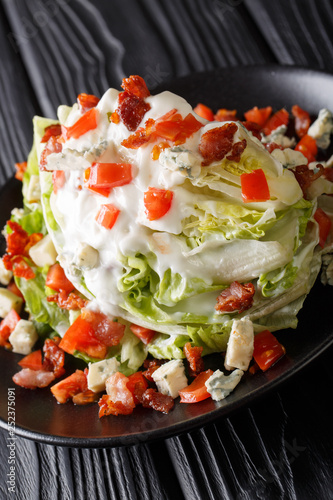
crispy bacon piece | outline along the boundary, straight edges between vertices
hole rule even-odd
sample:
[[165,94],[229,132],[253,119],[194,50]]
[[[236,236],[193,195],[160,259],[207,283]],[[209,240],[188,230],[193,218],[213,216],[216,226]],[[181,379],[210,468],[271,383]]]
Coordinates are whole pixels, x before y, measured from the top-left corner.
[[254,136],[259,140],[261,141],[261,133],[262,127],[256,123],[255,122],[247,121],[243,121],[241,122],[248,131],[252,132],[253,136]]
[[146,359],[143,364],[144,368],[146,368],[146,370],[142,372],[146,379],[150,381],[150,382],[154,382],[152,375],[159,367],[160,366],[165,363],[165,361],[156,359],[150,360]]
[[307,165],[299,165],[295,167],[292,171],[294,174],[302,190],[304,198],[307,199],[307,191],[313,181],[314,181],[322,175],[324,174],[325,170],[321,164],[317,164],[318,171],[316,172],[313,170],[309,169]]
[[235,132],[239,129],[235,123],[226,123],[225,125],[209,130],[202,135],[199,145],[199,151],[203,158],[202,166],[208,166],[213,162],[222,160],[232,149],[233,143],[233,139]]
[[41,171],[46,171],[47,169],[46,170],[47,157],[52,153],[58,153],[62,151],[62,145],[58,140],[59,136],[54,136],[52,135],[47,142],[41,154],[40,162],[39,166]]
[[31,389],[47,387],[55,378],[54,373],[48,371],[42,370],[33,370],[29,368],[24,368],[13,376],[12,378],[15,384],[25,388]]
[[264,144],[265,147],[268,152],[271,153],[276,149],[284,150],[283,146],[280,145],[274,142],[270,142],[272,143],[268,143]]
[[72,397],[72,400],[75,405],[85,405],[93,403],[97,401],[99,397],[99,394],[87,389],[86,391],[76,394]]
[[84,113],[97,105],[100,99],[94,95],[90,94],[82,93],[80,93],[77,98],[77,99],[81,112]]
[[149,111],[151,108],[150,104],[145,102],[143,98],[139,97],[138,96],[127,91],[123,91],[125,92],[120,93],[118,99],[118,107],[116,111],[119,116],[120,120],[124,123],[128,130],[135,131],[142,120],[147,111]]
[[145,123],[145,127],[140,127],[135,133],[130,135],[128,138],[123,140],[121,144],[125,147],[132,149],[137,149],[150,140],[152,136],[153,128],[156,121],[152,119],[148,119]]
[[145,391],[148,387],[148,383],[146,379],[141,371],[138,371],[128,377],[127,388],[128,389],[129,389],[133,396],[133,400],[136,405],[141,403],[142,401],[142,396]]
[[294,116],[295,120],[295,131],[299,138],[301,138],[305,135],[306,135],[311,123],[311,119],[309,113],[301,108],[297,105],[293,105],[292,108],[292,115]]
[[221,292],[217,299],[217,303],[215,306],[216,310],[221,313],[238,311],[240,313],[248,309],[252,306],[255,289],[252,283],[241,284],[237,281],[233,281],[230,286]]
[[187,342],[184,347],[183,351],[187,360],[189,364],[189,373],[191,377],[195,377],[204,370],[204,362],[202,356],[203,347],[191,346],[191,342]]
[[123,415],[128,415],[132,413],[134,408],[124,404],[120,401],[115,401],[117,402],[112,401],[111,397],[107,395],[103,395],[101,399],[97,402],[100,408],[99,413],[99,418],[110,415],[116,415],[114,416]]
[[41,233],[33,233],[30,235],[16,222],[8,220],[7,223],[12,232],[6,235],[6,241],[7,245],[6,250],[7,254],[3,255],[3,264],[7,270],[12,270],[14,275],[18,277],[22,277],[28,279],[34,278],[35,274],[30,265],[26,262],[25,258],[29,258],[29,249],[44,237]]
[[131,75],[130,77],[126,78],[125,77],[122,81],[121,87],[126,91],[140,98],[144,98],[149,96],[150,95],[150,91],[149,91],[145,82],[143,78],[137,75]]
[[55,302],[60,308],[68,310],[83,309],[87,304],[87,300],[72,292],[68,294],[65,290],[61,290],[60,292],[49,296],[47,296],[47,302]]
[[146,408],[153,408],[153,409],[167,414],[172,409],[174,405],[174,401],[172,397],[161,393],[152,388],[149,388],[143,393],[142,398],[142,406]]
[[226,158],[231,161],[238,162],[240,161],[241,156],[245,149],[247,145],[247,143],[246,139],[241,140],[243,141],[239,141],[233,144],[231,152]]
[[27,168],[27,161],[23,161],[25,162],[15,163],[16,174],[15,172],[15,178],[21,181],[23,180],[23,176]]
[[25,255],[25,249],[29,242],[29,236],[27,232],[16,222],[9,220],[7,223],[12,232],[6,235],[6,241],[7,245],[6,252],[10,255]]
[[[54,396],[59,403],[64,403],[75,395],[87,391],[87,377],[85,373],[81,370],[77,370],[66,378],[51,387],[51,391]],[[47,373],[52,373],[50,372],[44,372]]]
[[63,350],[51,339],[46,339],[44,343],[43,349],[44,355],[43,368],[45,371],[49,371],[53,372],[56,378],[61,377],[65,372],[64,366],[65,358],[65,354]]
[[61,125],[59,124],[53,124],[45,128],[43,137],[42,138],[40,142],[43,143],[47,143],[50,138],[50,137],[54,136],[56,137],[61,135]]

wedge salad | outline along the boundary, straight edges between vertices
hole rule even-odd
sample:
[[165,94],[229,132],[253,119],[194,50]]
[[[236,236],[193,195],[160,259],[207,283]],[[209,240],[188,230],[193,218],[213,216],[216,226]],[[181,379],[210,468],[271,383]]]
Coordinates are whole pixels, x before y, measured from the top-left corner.
[[[315,119],[295,103],[292,110],[253,107],[240,117],[235,110],[212,110],[200,102],[194,109],[182,98],[167,91],[153,96],[140,76],[123,79],[121,91],[109,88],[101,98],[81,93],[73,106],[60,105],[57,120],[34,117],[34,143],[27,161],[17,165],[17,177],[23,181],[23,208],[15,208],[3,231],[8,249],[0,261],[0,345],[22,355],[21,370],[12,378],[16,384],[32,389],[49,386],[57,401],[83,404],[99,401],[99,415],[129,415],[138,404],[168,413],[179,395],[184,403],[197,402],[210,397],[218,401],[229,395],[246,371],[266,370],[286,352],[272,332],[297,326],[297,314],[322,268],[322,282],[333,285],[332,232],[333,206],[333,160],[328,154],[333,126],[333,114],[324,108]],[[220,369],[212,372],[203,356],[222,352]],[[70,372],[70,355],[82,359],[87,368]]]

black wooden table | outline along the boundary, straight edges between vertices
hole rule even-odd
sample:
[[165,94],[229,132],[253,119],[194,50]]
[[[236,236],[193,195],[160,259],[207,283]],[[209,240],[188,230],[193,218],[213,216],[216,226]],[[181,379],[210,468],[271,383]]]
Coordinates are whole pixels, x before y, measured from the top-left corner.
[[[118,87],[123,76],[140,73],[151,87],[176,77],[210,69],[243,65],[273,63],[304,66],[333,72],[333,2],[329,0],[112,0],[0,0],[0,187],[12,176],[14,162],[25,160],[32,140],[31,118],[36,114],[52,117],[60,103],[73,103],[79,91],[101,95],[110,86]],[[145,499],[310,499],[333,500],[333,438],[331,405],[333,382],[332,368],[333,351],[332,347],[277,391],[206,427],[165,440],[125,448],[79,449],[51,446],[18,437],[16,441],[16,496],[7,491],[8,458],[7,431],[0,430],[0,499],[120,499],[124,500]]]

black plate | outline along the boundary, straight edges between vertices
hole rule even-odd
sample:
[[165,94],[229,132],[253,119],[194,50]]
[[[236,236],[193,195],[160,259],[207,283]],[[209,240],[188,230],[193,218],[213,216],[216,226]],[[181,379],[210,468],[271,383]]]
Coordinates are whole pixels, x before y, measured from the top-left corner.
[[[108,417],[99,419],[97,404],[80,408],[69,403],[64,405],[57,404],[49,389],[30,391],[15,386],[15,399],[16,433],[24,437],[47,443],[68,446],[91,447],[130,445],[158,438],[165,438],[201,426],[226,415],[266,394],[303,368],[333,343],[333,329],[331,315],[332,289],[323,287],[318,281],[299,315],[299,324],[297,330],[285,330],[278,335],[288,352],[285,357],[265,373],[258,373],[254,376],[246,374],[238,387],[227,399],[219,403],[207,400],[197,404],[176,404],[174,410],[168,415],[138,407],[131,416]],[[192,105],[202,102],[215,109],[222,107],[237,109],[240,114],[256,104],[260,107],[270,105],[277,109],[283,106],[289,109],[296,103],[315,115],[321,107],[333,108],[333,76],[323,73],[300,68],[286,67],[241,67],[191,75],[160,86],[155,92],[168,89],[188,99]],[[7,403],[8,389],[14,387],[11,377],[18,369],[17,361],[22,357],[0,349],[1,380],[0,385],[0,426],[6,427],[8,411]],[[2,226],[13,207],[20,203],[20,184],[13,178],[0,193],[0,222]],[[222,365],[220,355],[213,355],[209,361],[214,368]]]

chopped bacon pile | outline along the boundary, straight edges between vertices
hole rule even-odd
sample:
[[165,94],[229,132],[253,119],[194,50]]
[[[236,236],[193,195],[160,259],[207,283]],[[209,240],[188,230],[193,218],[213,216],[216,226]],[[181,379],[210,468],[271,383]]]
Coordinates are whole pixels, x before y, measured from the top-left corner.
[[231,161],[239,161],[242,153],[245,149],[247,144],[245,139],[234,144],[233,145],[234,134],[238,131],[238,126],[234,123],[227,123],[221,127],[217,127],[209,130],[202,135],[199,145],[199,151],[203,158],[202,166],[208,166],[213,162],[222,160],[226,157]]
[[229,287],[223,290],[220,294],[217,299],[217,303],[215,307],[217,311],[222,313],[238,311],[240,313],[248,309],[252,306],[253,302],[253,298],[255,291],[254,285],[251,283],[242,284],[234,280]]
[[204,362],[202,356],[203,347],[191,346],[191,342],[187,342],[185,345],[183,350],[186,358],[189,364],[189,374],[191,377],[195,377],[204,370]]
[[7,244],[6,253],[3,257],[3,263],[6,269],[12,271],[15,276],[27,279],[31,279],[35,277],[35,273],[31,267],[29,253],[30,248],[43,238],[43,233],[33,233],[30,235],[16,222],[8,220],[7,223],[12,232],[6,235],[6,242]]
[[64,352],[57,344],[56,337],[54,340],[48,339],[45,341],[43,349],[44,353],[44,360],[42,363],[42,355],[41,350],[34,351],[23,358],[18,364],[24,368],[14,375],[13,378],[14,383],[22,387],[30,389],[43,388],[49,385],[54,379],[62,376],[65,372],[64,365],[65,357]]

